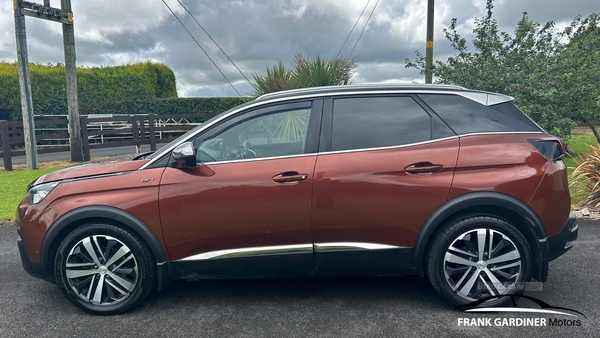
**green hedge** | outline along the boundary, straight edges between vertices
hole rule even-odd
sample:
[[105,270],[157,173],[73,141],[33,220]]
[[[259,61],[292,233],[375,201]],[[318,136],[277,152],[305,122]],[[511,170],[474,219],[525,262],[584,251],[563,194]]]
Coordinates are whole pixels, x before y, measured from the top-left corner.
[[158,99],[154,99],[147,113],[153,113],[158,115],[171,114],[187,114],[192,113],[215,112],[220,113],[238,105],[245,103],[251,100],[253,98],[245,97],[207,97],[203,98],[180,98]]
[[[131,65],[107,67],[77,68],[77,75],[78,79],[79,111],[81,115],[94,114],[124,114],[146,113],[156,99],[177,98],[175,74],[167,65],[147,62]],[[67,114],[67,109],[65,75],[65,68],[62,64],[51,65],[30,64],[30,70],[34,115],[48,115]],[[21,110],[18,75],[18,68],[16,63],[0,63],[0,119],[21,120]]]

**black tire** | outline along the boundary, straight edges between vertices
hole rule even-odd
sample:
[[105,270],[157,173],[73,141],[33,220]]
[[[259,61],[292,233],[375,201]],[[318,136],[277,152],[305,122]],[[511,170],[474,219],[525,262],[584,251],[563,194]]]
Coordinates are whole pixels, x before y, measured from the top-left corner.
[[[436,234],[430,246],[425,268],[428,277],[437,292],[455,306],[461,306],[483,298],[502,295],[517,295],[522,294],[522,283],[530,282],[532,274],[532,254],[529,244],[522,234],[511,224],[504,220],[490,216],[474,216],[465,218],[449,224]],[[511,297],[498,297],[485,302],[484,306],[503,306],[512,303]],[[483,256],[480,256],[480,244],[483,237]],[[505,285],[507,288],[495,287],[499,284]],[[490,238],[492,249],[490,258]]]
[[[112,224],[101,222],[91,222],[80,226],[67,235],[58,248],[54,265],[55,276],[58,287],[72,303],[86,311],[94,314],[109,315],[125,312],[145,299],[154,289],[156,281],[156,264],[152,252],[140,237],[129,231]],[[88,248],[93,252],[94,258]]]

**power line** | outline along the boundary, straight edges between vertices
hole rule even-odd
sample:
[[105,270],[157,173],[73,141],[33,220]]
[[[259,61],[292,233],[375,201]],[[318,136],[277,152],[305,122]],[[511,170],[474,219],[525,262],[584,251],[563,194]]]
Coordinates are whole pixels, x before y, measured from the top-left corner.
[[204,32],[210,39],[219,49],[223,54],[233,65],[246,80],[251,86],[252,84],[250,81],[246,76],[235,63],[225,52],[219,45],[205,29],[198,21],[195,17],[188,9],[180,0],[176,0],[183,8],[193,19],[197,24]]
[[225,75],[209,55],[194,37],[191,33],[179,18],[168,5],[165,1],[166,0],[161,0],[163,3],[169,10],[172,14],[186,31],[204,53],[207,57],[213,64],[234,90],[240,97],[242,96],[237,90],[231,82]]
[[377,0],[377,1],[370,14],[364,26],[355,44],[352,49],[351,54],[350,52],[349,57],[351,57],[358,43],[363,35],[364,32],[372,16],[380,1],[381,0]]
[[339,56],[343,48],[347,42],[352,33],[357,25],[359,21],[362,17],[371,0],[368,0],[361,13],[357,19],[351,30],[345,40],[341,47],[336,55],[336,57]]

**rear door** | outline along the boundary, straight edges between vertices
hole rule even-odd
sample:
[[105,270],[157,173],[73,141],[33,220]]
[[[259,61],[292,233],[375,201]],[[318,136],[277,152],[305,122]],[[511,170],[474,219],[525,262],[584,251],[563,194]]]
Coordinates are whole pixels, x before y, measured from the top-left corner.
[[324,274],[394,274],[406,272],[410,265],[411,250],[421,226],[433,211],[447,201],[457,160],[459,145],[458,137],[435,115],[424,109],[412,96],[366,96],[329,99],[325,103],[320,150],[315,169],[313,208],[313,235],[318,271]]

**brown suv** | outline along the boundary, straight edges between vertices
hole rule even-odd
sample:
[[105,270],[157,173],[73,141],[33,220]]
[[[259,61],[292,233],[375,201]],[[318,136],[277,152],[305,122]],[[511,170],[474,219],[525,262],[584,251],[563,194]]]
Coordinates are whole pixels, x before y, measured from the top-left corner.
[[217,116],[151,154],[127,162],[73,167],[42,176],[30,185],[28,195],[18,207],[18,243],[24,268],[31,275],[55,282],[71,302],[90,312],[106,314],[122,312],[141,302],[153,290],[163,290],[173,279],[426,274],[437,291],[457,306],[490,296],[489,305],[505,304],[508,295],[522,293],[522,285],[533,279],[546,282],[549,262],[571,249],[579,230],[571,210],[562,142],[546,133],[514,105],[511,97],[452,86],[423,85],[326,87],[269,94]]

